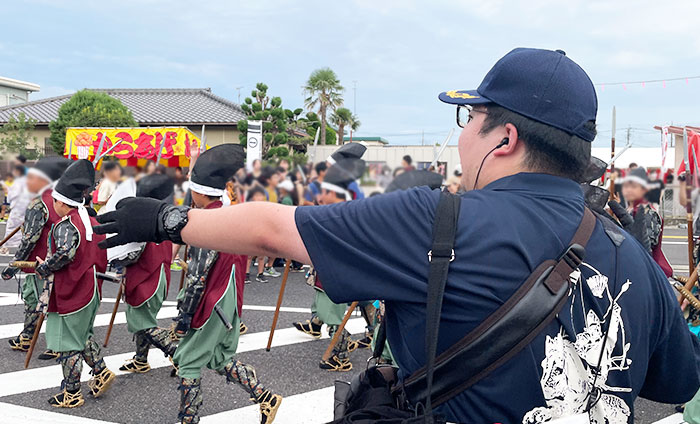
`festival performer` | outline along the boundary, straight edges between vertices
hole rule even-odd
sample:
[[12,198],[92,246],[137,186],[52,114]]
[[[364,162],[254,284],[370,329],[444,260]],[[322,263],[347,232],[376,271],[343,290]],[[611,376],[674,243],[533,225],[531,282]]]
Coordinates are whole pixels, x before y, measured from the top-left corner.
[[[71,161],[62,157],[47,157],[39,160],[33,167],[28,170],[26,180],[27,190],[35,196],[31,201],[25,213],[20,246],[14,256],[14,261],[31,261],[38,257],[46,257],[49,234],[52,226],[61,220],[53,208],[52,189],[53,183],[59,179]],[[24,327],[18,336],[8,341],[12,349],[25,352],[29,349],[39,315],[37,310],[38,298],[42,285],[37,278],[32,267],[22,270],[25,274],[21,292],[24,305]],[[13,267],[6,267],[2,273],[2,279],[8,280],[15,276],[21,269]],[[54,352],[48,350],[39,356],[39,359],[55,359],[58,355]]]
[[[339,328],[347,309],[347,303],[334,303],[325,292],[321,281],[318,276],[313,273],[313,286],[315,290],[315,296],[311,307],[312,313],[311,319],[304,322],[294,322],[294,327],[298,330],[316,338],[320,338],[322,325],[326,323],[331,339]],[[330,167],[321,186],[320,203],[324,205],[330,205],[353,200],[354,194],[348,188],[350,184],[362,176],[365,168],[365,162],[357,157],[351,157],[337,162]],[[326,370],[343,372],[351,370],[353,366],[349,358],[349,351],[350,333],[344,328],[339,340],[327,361],[320,360],[319,367]],[[365,344],[369,347],[369,340]],[[355,344],[355,349],[360,344]]]
[[[53,278],[53,286],[48,303],[46,337],[48,349],[60,353],[59,361],[63,371],[62,391],[48,400],[53,407],[75,408],[84,404],[80,381],[83,359],[92,369],[93,377],[88,383],[92,396],[96,398],[104,394],[115,379],[115,374],[106,367],[98,344],[93,340],[93,324],[100,304],[101,280],[97,279],[96,273],[105,271],[107,263],[106,252],[96,245],[106,237],[93,233],[92,225],[97,223],[88,214],[83,204],[85,191],[93,186],[95,173],[92,163],[87,160],[78,160],[69,166],[61,177],[52,193],[54,210],[61,219],[53,228],[49,237],[48,256],[44,259],[37,257],[38,265],[35,272],[44,279]],[[42,292],[42,298],[49,294]]]
[[[668,278],[674,274],[672,268],[661,249],[663,232],[663,224],[660,216],[653,206],[645,197],[649,187],[649,181],[646,171],[643,167],[637,167],[629,171],[622,184],[622,193],[627,206],[626,212],[613,201],[610,202],[611,208],[625,229],[637,239],[659,265]],[[632,219],[625,219],[626,214],[630,214]]]
[[[170,330],[158,327],[157,315],[167,295],[170,282],[170,266],[172,258],[172,243],[168,240],[161,243],[146,242],[141,249],[128,254],[126,258],[113,261],[114,265],[120,268],[124,267],[125,279],[125,300],[127,304],[126,314],[128,330],[133,333],[136,344],[136,351],[134,357],[121,366],[119,370],[135,373],[147,373],[151,368],[148,362],[149,349],[152,345],[158,348],[171,360],[178,345],[171,339]],[[164,200],[174,192],[174,184],[171,178],[162,174],[151,174],[140,179],[137,186],[136,196]]]
[[[202,404],[201,369],[205,366],[226,377],[227,381],[237,384],[250,394],[252,400],[260,405],[262,424],[272,423],[283,398],[268,389],[259,381],[254,368],[237,360],[235,356],[238,343],[247,256],[229,254],[191,246],[189,252],[185,290],[179,306],[176,331],[182,338],[173,358],[180,378],[181,399],[179,417],[182,423],[199,423],[199,410]],[[192,171],[190,186],[193,202],[197,208],[210,209],[222,207],[221,197],[225,195],[226,181],[243,165],[244,155],[241,145],[224,144],[212,148],[201,154]]]

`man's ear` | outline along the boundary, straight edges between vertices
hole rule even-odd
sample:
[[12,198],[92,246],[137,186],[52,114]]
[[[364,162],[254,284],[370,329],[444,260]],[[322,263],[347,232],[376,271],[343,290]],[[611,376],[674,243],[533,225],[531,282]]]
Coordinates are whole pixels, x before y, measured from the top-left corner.
[[[493,156],[504,156],[512,154],[515,152],[519,144],[518,133],[517,129],[512,123],[506,123],[503,128],[505,134],[504,138],[500,142],[504,144],[493,152]],[[507,143],[505,142],[505,138],[508,138]]]

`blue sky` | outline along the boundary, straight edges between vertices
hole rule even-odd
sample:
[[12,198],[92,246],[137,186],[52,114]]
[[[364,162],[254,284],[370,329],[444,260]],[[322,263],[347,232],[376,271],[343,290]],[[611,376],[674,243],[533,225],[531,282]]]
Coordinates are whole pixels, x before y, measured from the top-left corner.
[[[301,87],[313,69],[328,66],[335,70],[345,88],[345,106],[355,110],[362,123],[358,135],[385,137],[394,144],[420,144],[423,131],[426,143],[442,140],[454,125],[454,108],[439,102],[436,94],[447,89],[475,88],[495,61],[511,49],[519,46],[563,49],[588,72],[594,83],[663,79],[700,75],[700,33],[696,19],[700,11],[700,2],[539,0],[517,1],[374,1],[190,1],[132,0],[90,2],[89,1],[6,1],[0,26],[0,75],[41,84],[42,90],[31,99],[54,96],[85,88],[130,88],[211,87],[214,93],[237,102],[239,86],[244,98],[258,81],[267,83],[270,95],[279,95],[288,109],[303,106]],[[609,145],[612,106],[617,106],[618,141],[632,126],[631,137],[636,146],[658,146],[660,135],[652,130],[653,124],[677,124],[700,125],[700,79],[641,85],[598,87],[599,110],[597,147]],[[353,81],[357,81],[356,105],[353,100]]]

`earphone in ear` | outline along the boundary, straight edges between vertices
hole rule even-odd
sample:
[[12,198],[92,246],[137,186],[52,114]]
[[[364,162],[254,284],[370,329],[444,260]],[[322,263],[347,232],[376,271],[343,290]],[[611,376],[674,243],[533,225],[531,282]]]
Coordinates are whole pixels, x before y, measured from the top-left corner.
[[490,155],[496,150],[504,146],[509,144],[509,138],[505,137],[501,142],[487,153],[482,160],[475,179],[473,189],[476,189],[477,184],[481,171],[486,159]]

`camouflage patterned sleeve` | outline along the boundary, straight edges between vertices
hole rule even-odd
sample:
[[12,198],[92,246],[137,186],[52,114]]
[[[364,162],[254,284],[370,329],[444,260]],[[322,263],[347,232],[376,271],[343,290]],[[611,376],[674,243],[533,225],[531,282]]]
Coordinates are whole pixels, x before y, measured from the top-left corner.
[[26,211],[24,222],[22,225],[22,236],[20,245],[14,256],[14,261],[19,261],[34,260],[34,258],[28,258],[40,237],[45,224],[48,220],[48,210],[39,197],[32,201]]
[[45,278],[69,264],[74,259],[80,240],[80,235],[78,231],[68,219],[62,221],[55,226],[51,236],[53,240],[52,242],[56,247],[54,253],[47,257],[44,262],[36,267],[36,273]]
[[650,240],[650,244],[652,248],[656,247],[661,241],[660,239],[662,228],[662,221],[660,216],[657,211],[650,207],[647,207],[645,211],[648,217],[648,236]]
[[207,277],[209,272],[218,258],[218,252],[211,250],[191,247],[189,251],[188,266],[186,278],[186,287],[183,299],[178,305],[182,314],[193,315],[195,312],[205,290]]

